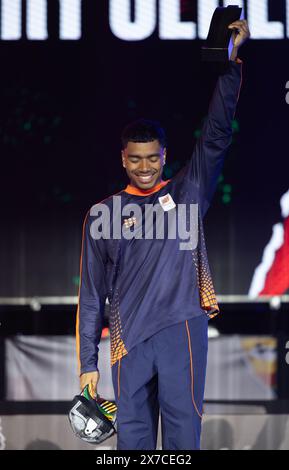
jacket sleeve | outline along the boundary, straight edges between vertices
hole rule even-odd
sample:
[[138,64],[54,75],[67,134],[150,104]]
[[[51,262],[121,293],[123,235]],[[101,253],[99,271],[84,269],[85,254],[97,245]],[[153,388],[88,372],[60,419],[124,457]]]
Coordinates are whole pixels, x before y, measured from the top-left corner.
[[80,279],[78,305],[76,327],[76,340],[79,371],[80,375],[83,373],[98,370],[98,347],[101,337],[106,297],[107,292],[106,287],[106,273],[105,269],[106,257],[105,248],[103,239],[96,240],[92,238],[90,229],[93,219],[88,212],[84,222],[83,229],[80,269]]
[[230,61],[228,68],[218,79],[213,96],[210,103],[208,114],[203,125],[202,134],[197,143],[194,149],[193,154],[188,164],[185,168],[185,176],[195,183],[199,191],[202,216],[204,216],[210,204],[217,185],[218,178],[221,172],[225,155],[232,138],[232,121],[234,117],[239,96],[242,79],[242,63],[238,58],[236,62]]

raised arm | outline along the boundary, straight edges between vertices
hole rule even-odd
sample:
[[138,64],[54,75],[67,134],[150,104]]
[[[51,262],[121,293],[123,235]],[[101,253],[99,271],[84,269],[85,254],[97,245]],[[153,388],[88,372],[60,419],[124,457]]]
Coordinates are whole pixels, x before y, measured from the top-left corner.
[[232,45],[231,58],[227,70],[218,79],[212,99],[210,103],[209,110],[202,130],[202,134],[196,145],[192,156],[185,173],[199,188],[203,217],[207,210],[216,188],[218,178],[222,168],[225,155],[232,138],[232,121],[234,117],[239,96],[242,79],[242,61],[237,58],[238,49],[250,35],[246,20],[240,20],[230,25],[229,28],[234,30],[232,37]]

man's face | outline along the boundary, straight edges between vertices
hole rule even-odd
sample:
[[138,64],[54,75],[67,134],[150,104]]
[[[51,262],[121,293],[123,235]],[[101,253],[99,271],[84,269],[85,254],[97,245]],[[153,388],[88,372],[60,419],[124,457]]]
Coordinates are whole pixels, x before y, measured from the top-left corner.
[[131,185],[141,189],[150,189],[152,188],[161,181],[161,177],[166,156],[166,149],[161,146],[158,140],[151,141],[153,142],[142,143],[128,142],[127,147],[122,152],[122,162],[125,169],[130,180]]

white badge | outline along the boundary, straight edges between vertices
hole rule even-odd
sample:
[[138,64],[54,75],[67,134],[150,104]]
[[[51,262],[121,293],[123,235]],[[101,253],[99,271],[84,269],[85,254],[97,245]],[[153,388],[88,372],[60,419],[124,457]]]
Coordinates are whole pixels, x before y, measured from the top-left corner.
[[161,206],[162,207],[164,211],[168,211],[176,207],[176,205],[171,196],[168,192],[167,194],[158,198]]

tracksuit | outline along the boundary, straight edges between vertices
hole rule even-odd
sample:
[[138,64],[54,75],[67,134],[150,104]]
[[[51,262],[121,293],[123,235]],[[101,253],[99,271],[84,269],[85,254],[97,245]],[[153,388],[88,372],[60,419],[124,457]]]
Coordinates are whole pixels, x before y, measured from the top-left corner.
[[[224,157],[232,139],[232,125],[241,86],[242,63],[231,61],[227,70],[218,79],[201,135],[197,142],[190,160],[186,166],[170,180],[162,181],[150,190],[141,190],[129,184],[125,189],[91,207],[84,221],[81,258],[81,276],[76,331],[80,374],[98,369],[98,346],[101,336],[105,303],[108,298],[111,347],[111,360],[113,383],[118,409],[118,449],[155,449],[159,412],[162,420],[162,449],[199,449],[207,354],[207,320],[218,314],[219,310],[208,263],[203,226],[203,219],[209,207],[222,168]],[[197,235],[196,243],[180,250],[184,237],[176,229],[177,220],[184,220],[185,229],[193,229]],[[126,221],[135,215],[135,223],[128,228]],[[163,232],[159,238],[160,219],[162,223]],[[153,212],[147,225],[149,211]],[[136,205],[139,211],[133,212]]]

